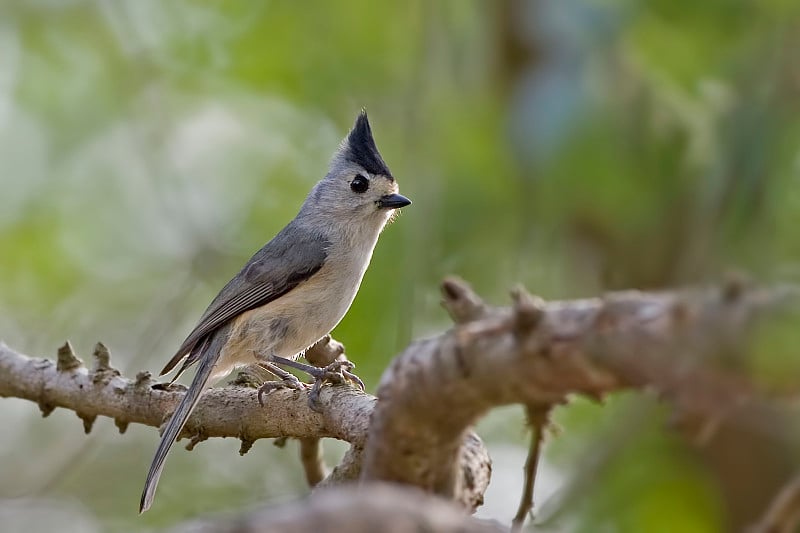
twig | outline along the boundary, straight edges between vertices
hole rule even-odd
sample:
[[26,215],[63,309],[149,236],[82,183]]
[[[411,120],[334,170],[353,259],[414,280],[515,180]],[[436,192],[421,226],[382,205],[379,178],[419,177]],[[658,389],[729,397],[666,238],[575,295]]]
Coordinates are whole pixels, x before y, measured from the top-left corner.
[[339,342],[333,339],[330,335],[326,335],[305,351],[304,358],[311,364],[318,367],[324,367],[332,363],[339,358],[347,359],[344,353],[344,346]]
[[477,294],[472,291],[469,285],[465,283],[462,279],[453,276],[445,279],[442,283],[441,288],[443,295],[442,305],[448,312],[454,322],[458,324],[465,323],[481,319],[490,314],[490,309]]
[[531,440],[524,470],[524,487],[519,506],[516,514],[512,521],[512,531],[519,531],[534,506],[533,498],[535,481],[545,429],[548,423],[551,406],[540,406],[528,405],[526,409],[527,418],[532,430]]
[[313,488],[327,476],[327,469],[323,458],[321,442],[319,438],[303,438],[299,440],[300,444],[300,457],[308,485]]
[[800,524],[800,474],[796,474],[793,478],[788,481],[778,493],[771,503],[761,521],[750,529],[750,533],[791,533],[795,532]]

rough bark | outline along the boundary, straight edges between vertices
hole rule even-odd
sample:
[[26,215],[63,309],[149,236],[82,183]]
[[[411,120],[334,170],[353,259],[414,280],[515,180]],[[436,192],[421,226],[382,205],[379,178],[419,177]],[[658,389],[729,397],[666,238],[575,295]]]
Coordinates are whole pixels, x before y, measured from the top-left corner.
[[[182,384],[159,388],[148,372],[141,373],[134,379],[125,378],[111,366],[87,368],[74,354],[68,344],[61,348],[58,362],[43,358],[32,358],[19,353],[0,342],[0,396],[28,399],[38,404],[45,417],[57,407],[71,409],[90,426],[98,415],[113,418],[122,431],[132,422],[159,428],[167,420],[186,390]],[[292,437],[298,438],[330,437],[356,443],[363,441],[375,399],[351,387],[324,387],[321,396],[324,414],[316,413],[307,406],[307,393],[284,389],[275,391],[265,396],[265,407],[261,407],[256,398],[256,391],[253,387],[227,386],[206,390],[181,435],[198,442],[210,437],[233,437],[241,439],[245,448],[260,438]]]
[[[188,450],[209,437],[233,437],[241,440],[240,454],[246,453],[256,440],[263,438],[296,438],[306,442],[321,438],[336,438],[352,444],[350,450],[321,486],[328,486],[358,479],[366,435],[376,398],[350,386],[323,387],[320,397],[321,414],[309,408],[307,392],[281,389],[264,396],[264,407],[259,406],[256,388],[233,385],[206,390],[180,436],[189,439]],[[133,379],[126,378],[110,366],[109,352],[101,343],[95,348],[93,368],[86,368],[68,343],[61,347],[56,361],[23,355],[0,342],[0,396],[26,399],[38,404],[44,417],[58,407],[72,410],[82,419],[87,434],[98,416],[112,417],[122,433],[131,422],[159,428],[169,417],[186,389],[181,384],[161,388],[146,371]],[[488,481],[488,454],[477,436],[465,435],[465,447],[471,451],[461,464],[463,476],[482,483],[466,483],[467,490],[455,499],[473,511],[482,500]],[[316,481],[321,471],[312,471],[310,479]]]
[[579,393],[597,398],[614,391],[633,387],[653,389],[674,400],[679,407],[714,418],[722,415],[727,406],[745,403],[749,391],[734,377],[722,372],[707,372],[708,367],[737,358],[747,346],[748,335],[758,319],[790,302],[797,303],[797,291],[790,287],[767,289],[751,288],[737,279],[720,288],[652,293],[629,291],[586,300],[546,303],[520,290],[515,291],[513,308],[487,308],[463,281],[449,280],[443,285],[444,305],[459,324],[446,334],[413,343],[385,371],[377,391],[378,400],[370,427],[361,479],[399,482],[450,498],[463,490],[457,468],[465,431],[492,407],[515,403],[531,406],[551,406],[566,402],[567,395]]

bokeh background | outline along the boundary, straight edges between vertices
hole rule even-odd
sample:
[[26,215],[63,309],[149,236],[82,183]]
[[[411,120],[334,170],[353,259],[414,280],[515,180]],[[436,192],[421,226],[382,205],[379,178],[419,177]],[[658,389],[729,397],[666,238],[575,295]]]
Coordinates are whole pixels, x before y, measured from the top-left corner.
[[[800,62],[800,4],[793,0],[708,0],[701,2],[602,0],[387,2],[4,0],[0,3],[0,339],[25,353],[50,356],[68,338],[87,361],[96,340],[110,346],[113,364],[127,374],[160,369],[217,291],[295,212],[362,106],[368,109],[379,148],[413,204],[384,232],[358,297],[336,332],[371,389],[387,364],[411,339],[444,330],[450,324],[439,304],[438,283],[449,273],[464,277],[490,302],[503,304],[517,282],[546,298],[582,297],[622,288],[652,289],[716,280],[735,268],[762,280],[797,280],[800,269]],[[791,429],[776,421],[774,435],[754,435],[733,425],[700,447],[670,427],[670,409],[641,394],[620,394],[599,405],[578,398],[554,414],[561,431],[549,438],[537,492],[540,528],[547,531],[708,532],[735,530],[754,520],[800,460],[796,447],[785,444]],[[234,439],[207,441],[191,453],[174,448],[151,512],[137,516],[138,495],[158,437],[152,428],[132,427],[122,436],[106,418],[86,437],[75,414],[58,410],[45,421],[30,402],[4,399],[0,403],[0,512],[4,530],[125,531],[161,528],[191,517],[291,499],[307,493],[294,443],[281,450],[262,440],[243,458]],[[495,411],[479,428],[495,460],[494,482],[481,515],[511,521],[521,488],[526,436],[520,408]],[[766,387],[791,392],[800,371],[790,326],[747,364]],[[344,447],[325,443],[332,462]]]

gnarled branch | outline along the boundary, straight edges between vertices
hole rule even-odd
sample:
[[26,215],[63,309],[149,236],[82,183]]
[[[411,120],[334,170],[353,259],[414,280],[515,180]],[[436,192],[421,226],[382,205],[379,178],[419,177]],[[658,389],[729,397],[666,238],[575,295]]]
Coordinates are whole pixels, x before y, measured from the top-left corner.
[[629,291],[586,300],[546,303],[520,290],[515,291],[513,308],[488,308],[464,283],[451,278],[443,285],[444,305],[459,324],[447,333],[411,344],[384,373],[377,392],[378,400],[370,426],[362,479],[399,482],[447,497],[461,493],[458,465],[464,432],[492,407],[514,403],[544,407],[564,403],[569,394],[580,393],[596,398],[626,388],[651,388],[673,399],[679,406],[717,417],[725,405],[741,405],[749,391],[739,381],[723,372],[706,372],[707,366],[737,355],[747,344],[748,335],[758,319],[788,302],[797,302],[798,291],[791,287],[760,289],[742,286],[655,293]]

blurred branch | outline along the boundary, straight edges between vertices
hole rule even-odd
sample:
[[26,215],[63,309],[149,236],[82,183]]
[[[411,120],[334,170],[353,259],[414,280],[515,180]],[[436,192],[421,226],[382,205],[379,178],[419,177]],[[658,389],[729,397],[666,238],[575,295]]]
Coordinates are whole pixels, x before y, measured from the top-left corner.
[[300,455],[307,482],[310,487],[313,487],[320,483],[326,476],[326,468],[322,452],[321,442],[319,438],[304,438],[300,440]]
[[736,360],[745,348],[753,325],[767,314],[799,300],[796,287],[754,288],[736,280],[717,288],[650,293],[632,291],[609,294],[602,298],[547,303],[520,290],[515,291],[513,308],[487,308],[464,282],[452,278],[443,284],[444,305],[459,324],[446,334],[412,343],[385,371],[377,392],[378,401],[369,430],[362,479],[401,482],[447,497],[462,492],[457,468],[464,431],[492,407],[517,403],[543,406],[563,404],[570,394],[579,393],[597,398],[614,391],[632,388],[655,390],[679,406],[715,416],[746,403],[750,390],[721,370],[710,372],[709,367]]
[[437,498],[432,498],[418,490],[374,483],[356,487],[344,487],[334,491],[326,490],[314,494],[312,498],[278,506],[266,507],[240,516],[198,520],[185,523],[174,529],[173,533],[185,532],[200,533],[255,533],[268,532],[317,533],[330,532],[369,533],[378,531],[389,533],[416,533],[425,531],[471,533],[500,533],[508,530],[496,523],[474,519],[464,515],[462,510],[450,502]]
[[797,531],[797,527],[800,523],[800,475],[795,475],[779,492],[767,510],[761,521],[756,525],[750,529],[750,533],[791,533]]

